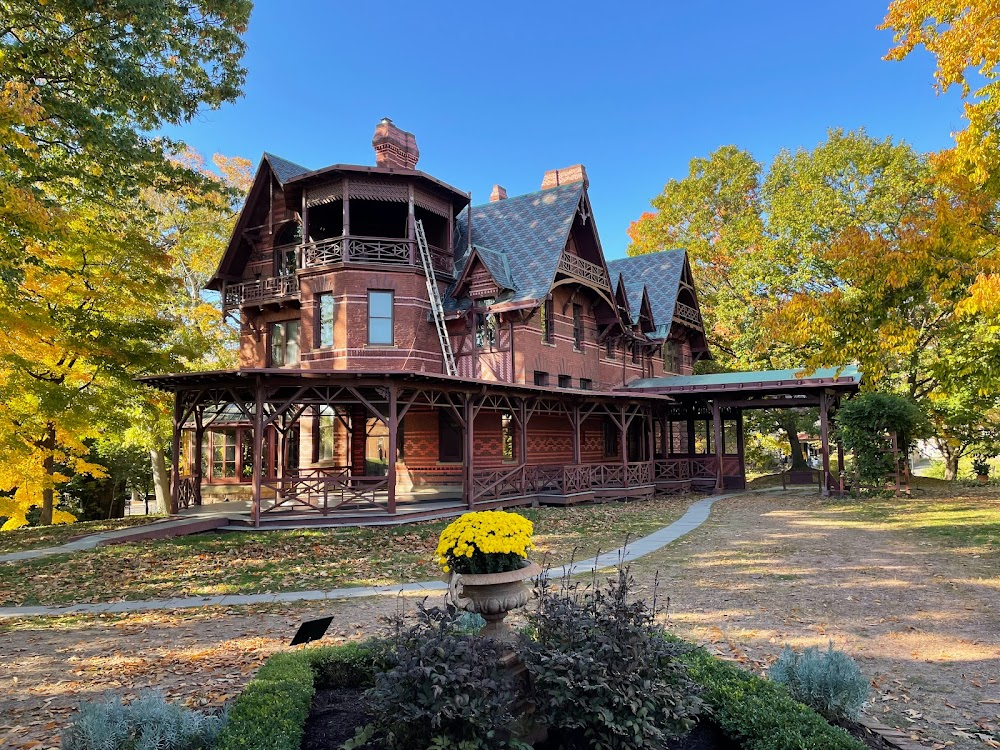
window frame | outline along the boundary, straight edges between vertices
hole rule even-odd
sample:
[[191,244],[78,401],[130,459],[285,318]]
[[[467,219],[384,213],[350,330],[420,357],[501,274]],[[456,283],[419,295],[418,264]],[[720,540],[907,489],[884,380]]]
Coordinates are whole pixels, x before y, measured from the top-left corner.
[[578,351],[582,351],[585,339],[585,331],[583,317],[583,306],[574,302],[572,306],[574,343],[574,350]]
[[[326,291],[316,295],[317,299],[315,318],[315,340],[314,344],[317,349],[331,349],[335,347],[334,334],[334,324],[336,313],[336,301],[333,292]],[[329,300],[329,320],[326,319],[324,304]],[[327,344],[325,334],[329,332],[329,342]]]
[[543,342],[547,344],[554,344],[554,336],[555,332],[554,319],[554,307],[552,298],[549,298],[543,301],[542,310],[542,324]]
[[534,371],[534,385],[544,387],[549,387],[549,373],[544,371]]
[[[366,340],[368,346],[373,346],[390,347],[395,346],[394,329],[395,309],[395,290],[389,289],[367,289],[367,325]],[[373,341],[372,336],[372,320],[379,321],[389,321],[389,341]],[[374,295],[388,295],[389,301],[389,316],[380,315],[376,316],[372,314],[372,301]]]
[[[301,360],[301,322],[298,318],[279,321],[273,321],[269,324],[268,333],[268,361],[270,367],[280,368],[299,364]],[[295,354],[294,359],[289,356],[289,345],[294,339]],[[276,348],[275,334],[278,330],[282,331],[280,342]],[[275,356],[276,350],[281,352],[281,361],[276,363]],[[289,327],[294,327],[295,335],[293,340],[289,335]]]
[[558,388],[572,388],[572,376],[567,374],[558,374]]

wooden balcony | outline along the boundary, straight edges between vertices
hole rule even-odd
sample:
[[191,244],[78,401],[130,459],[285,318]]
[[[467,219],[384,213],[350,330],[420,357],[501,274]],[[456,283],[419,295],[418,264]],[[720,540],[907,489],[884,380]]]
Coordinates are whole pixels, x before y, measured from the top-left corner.
[[585,260],[575,255],[564,252],[558,262],[557,271],[585,283],[610,291],[611,287],[609,278],[604,268],[600,265]]
[[698,310],[691,306],[685,304],[678,301],[675,306],[674,317],[680,321],[701,330],[703,326]]
[[269,304],[279,304],[299,300],[299,285],[297,277],[293,275],[281,275],[226,286],[224,289],[223,304],[224,311],[249,306],[263,306]]
[[[354,264],[368,264],[413,267],[420,266],[419,255],[415,239],[348,236],[341,236],[302,244],[299,249],[299,268],[307,270]],[[453,258],[445,249],[430,245],[432,262],[436,273],[451,278],[454,272]]]

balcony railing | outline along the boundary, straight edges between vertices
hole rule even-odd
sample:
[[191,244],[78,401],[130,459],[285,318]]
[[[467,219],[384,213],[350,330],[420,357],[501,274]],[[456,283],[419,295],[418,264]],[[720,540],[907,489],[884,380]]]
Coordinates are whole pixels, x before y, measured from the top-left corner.
[[[342,236],[301,244],[299,264],[302,269],[312,269],[348,263],[382,264],[389,265],[414,266],[420,263],[415,241],[403,238],[382,238],[374,237]],[[454,270],[452,257],[442,248],[429,246],[433,265],[436,272],[451,276]]]
[[693,324],[697,327],[701,328],[703,324],[697,309],[693,307],[677,301],[675,307],[674,316],[685,322]]
[[298,299],[299,293],[299,285],[297,277],[293,275],[283,275],[274,277],[260,279],[226,286],[224,300],[224,309],[235,309],[242,306],[277,302],[288,299]]
[[611,286],[607,273],[602,266],[585,260],[575,255],[564,252],[560,257],[557,268],[559,272],[598,286],[602,288],[610,290]]

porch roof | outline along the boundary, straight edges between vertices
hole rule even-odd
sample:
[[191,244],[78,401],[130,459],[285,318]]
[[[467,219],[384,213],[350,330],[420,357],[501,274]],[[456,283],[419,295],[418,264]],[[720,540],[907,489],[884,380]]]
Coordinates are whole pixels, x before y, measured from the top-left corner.
[[674,396],[711,394],[735,392],[747,396],[765,392],[806,393],[817,393],[825,389],[844,392],[857,391],[861,382],[861,373],[855,365],[820,368],[811,373],[803,368],[764,371],[730,372],[688,376],[670,376],[640,379],[633,382],[624,390],[650,392]]
[[422,384],[428,387],[436,386],[454,391],[505,392],[518,393],[528,396],[543,396],[564,399],[613,399],[621,401],[643,401],[669,403],[673,399],[655,392],[566,388],[474,379],[435,373],[370,371],[352,371],[312,368],[308,369],[273,368],[244,368],[139,376],[136,380],[169,393],[188,388],[251,386],[257,376],[269,384],[294,385],[294,381],[300,381],[302,385],[324,383],[364,386],[384,386],[394,381],[399,385],[413,387]]

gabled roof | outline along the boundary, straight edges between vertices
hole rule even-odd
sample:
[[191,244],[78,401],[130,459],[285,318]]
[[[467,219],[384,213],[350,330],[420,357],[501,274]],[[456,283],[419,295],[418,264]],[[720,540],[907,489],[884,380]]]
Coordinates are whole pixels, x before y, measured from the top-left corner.
[[295,177],[308,173],[309,169],[300,165],[268,152],[263,153],[263,159],[268,162],[274,175],[282,185]]
[[[583,182],[576,182],[519,196],[472,207],[472,234],[477,247],[489,248],[495,256],[505,256],[512,292],[499,301],[516,303],[544,299],[554,282],[558,262],[567,242],[584,188]],[[469,213],[467,208],[458,218],[457,228],[460,237],[455,249],[461,263],[467,250]],[[490,263],[483,254],[479,254],[485,263]]]
[[612,274],[619,274],[623,277],[633,324],[638,324],[642,307],[643,291],[647,292],[656,327],[656,335],[662,339],[668,336],[677,300],[679,287],[686,263],[686,250],[674,249],[608,261],[608,268]]

